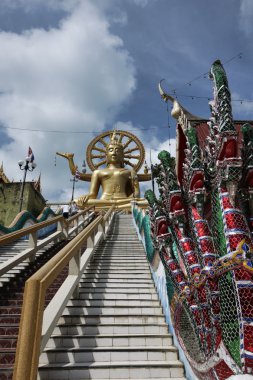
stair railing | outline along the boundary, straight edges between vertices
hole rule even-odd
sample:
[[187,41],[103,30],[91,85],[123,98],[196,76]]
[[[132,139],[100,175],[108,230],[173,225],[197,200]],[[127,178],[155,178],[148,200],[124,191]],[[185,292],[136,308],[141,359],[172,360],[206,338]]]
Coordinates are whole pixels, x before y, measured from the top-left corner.
[[[35,380],[37,376],[39,357],[52,333],[54,328],[68,301],[74,292],[78,293],[78,288],[80,279],[84,270],[91,258],[96,247],[100,241],[104,239],[114,215],[114,206],[112,206],[104,216],[100,215],[93,221],[50,260],[31,277],[26,281],[24,295],[16,355],[13,380]],[[69,266],[69,272],[66,279],[45,309],[45,299],[47,290],[53,282],[67,265]],[[88,247],[84,250],[84,246]]]
[[[29,244],[28,242],[29,247],[14,256],[0,265],[0,276],[1,276],[25,260],[34,261],[37,252],[46,246],[50,243],[66,239],[77,233],[82,228],[91,221],[95,214],[93,205],[75,215],[67,220],[60,216],[55,217],[48,220],[19,230],[12,233],[7,234],[0,237],[0,245],[3,246],[24,237],[28,236]],[[57,230],[43,239],[38,240],[37,236],[39,231],[53,224],[57,224]]]

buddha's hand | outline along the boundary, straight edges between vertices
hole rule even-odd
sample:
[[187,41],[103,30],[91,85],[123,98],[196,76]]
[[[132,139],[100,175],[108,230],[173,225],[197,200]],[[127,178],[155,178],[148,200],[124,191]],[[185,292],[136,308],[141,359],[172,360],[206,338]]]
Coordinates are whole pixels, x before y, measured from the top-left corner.
[[88,200],[89,196],[88,198],[88,195],[82,195],[84,196],[80,196],[77,200],[77,205],[79,208],[83,208]]

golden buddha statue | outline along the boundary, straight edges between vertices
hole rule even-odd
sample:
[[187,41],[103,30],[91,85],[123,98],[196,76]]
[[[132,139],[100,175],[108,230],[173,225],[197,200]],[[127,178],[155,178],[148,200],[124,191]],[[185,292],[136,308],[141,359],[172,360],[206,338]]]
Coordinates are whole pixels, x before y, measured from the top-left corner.
[[[147,181],[151,179],[146,166],[144,170],[144,174],[137,174],[138,169],[143,165],[145,154],[144,147],[137,137],[126,131],[115,130],[103,133],[91,141],[88,147],[86,156],[89,167],[93,170],[92,175],[84,173],[79,173],[80,180],[91,181],[89,194],[81,196],[77,200],[77,204],[79,208],[84,208],[90,205],[94,205],[99,208],[107,208],[114,204],[118,208],[130,209],[131,205],[131,201],[135,200],[146,204],[146,200],[140,198],[140,194],[139,181]],[[78,168],[73,163],[73,153],[61,153],[57,152],[57,154],[68,159],[71,172],[74,176]],[[97,199],[100,188],[102,188],[102,194],[100,199]],[[98,168],[104,164],[106,168]],[[138,154],[131,154],[136,151]],[[137,160],[137,163],[131,162]],[[130,168],[125,167],[130,165]]]

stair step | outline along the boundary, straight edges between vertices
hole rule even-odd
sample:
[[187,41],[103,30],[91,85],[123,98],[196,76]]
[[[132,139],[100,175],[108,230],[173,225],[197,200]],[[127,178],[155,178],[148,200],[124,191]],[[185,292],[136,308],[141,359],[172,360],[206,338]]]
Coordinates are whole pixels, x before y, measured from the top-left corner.
[[145,265],[147,262],[145,258],[137,258],[136,256],[132,258],[124,257],[126,258],[121,257],[117,258],[113,258],[109,257],[107,258],[99,256],[94,256],[94,258],[91,262],[91,264],[101,264],[101,260],[103,263],[103,264],[110,265],[114,264],[115,265],[121,265],[122,263],[126,263],[128,264],[134,262],[140,266]]
[[21,314],[21,306],[18,306],[6,305],[4,306],[0,306],[0,317],[2,317],[4,315],[10,315],[8,314],[14,315]]
[[64,311],[64,315],[70,315],[77,316],[75,315],[88,316],[93,316],[107,315],[116,316],[121,315],[125,316],[148,315],[162,315],[162,307],[147,306],[143,307],[139,306],[133,306],[127,307],[126,305],[114,307],[112,306],[99,307],[93,306],[76,306],[67,306]]
[[173,361],[140,361],[118,362],[78,363],[72,364],[70,368],[59,365],[40,365],[39,380],[70,380],[68,379],[83,380],[84,378],[91,379],[96,379],[100,378],[121,380],[119,379],[131,379],[135,378],[142,379],[158,379],[178,378],[181,380],[185,379],[184,376],[184,370],[181,362],[177,360]]
[[81,300],[73,299],[68,302],[67,306],[84,307],[137,307],[160,307],[160,301],[148,300],[120,300],[122,299],[114,300]]
[[1,367],[2,369],[4,365],[5,368],[9,368],[13,367],[13,365],[15,361],[15,356],[16,348],[14,347],[12,348],[6,349],[0,348],[0,355],[1,363]]
[[111,269],[109,270],[114,271],[118,269],[123,270],[127,270],[129,267],[129,270],[136,269],[141,269],[139,268],[147,269],[150,271],[147,261],[144,262],[139,264],[134,262],[134,261],[131,263],[120,262],[120,263],[116,265],[112,265],[109,261],[109,263],[106,263],[102,260],[98,263],[97,264],[92,261],[91,260],[88,266],[87,264],[86,270],[90,269],[93,270],[99,271],[100,270],[106,270]]
[[8,336],[17,335],[19,330],[19,325],[17,324],[7,324],[5,325],[1,325],[0,328],[0,333],[1,337],[6,336]]
[[135,284],[142,285],[142,286],[146,285],[149,287],[154,287],[154,283],[153,282],[150,278],[151,277],[147,276],[143,278],[138,278],[134,279],[134,277],[126,278],[123,277],[115,278],[100,277],[88,278],[87,279],[86,276],[81,278],[80,283],[81,286],[86,284],[87,283],[91,283],[95,285],[98,284],[102,284],[106,285],[111,286],[119,284],[126,286],[126,284]]
[[2,315],[0,316],[0,320],[1,328],[5,326],[3,325],[18,324],[19,324],[20,319],[20,315],[13,315],[9,314],[11,315]]
[[68,335],[72,334],[74,335],[78,334],[82,335],[89,334],[147,334],[163,334],[168,333],[168,327],[164,320],[159,323],[148,323],[144,322],[140,323],[132,323],[130,326],[129,323],[109,323],[103,322],[99,324],[91,324],[87,323],[83,324],[77,323],[75,325],[67,323],[58,323],[58,327],[55,327],[54,334],[59,334],[61,333],[65,335],[68,334]]
[[84,277],[86,278],[84,279],[130,279],[134,280],[139,279],[149,279],[150,282],[152,282],[151,278],[150,280],[150,272],[143,273],[137,272],[126,274],[128,273],[97,273],[99,274],[93,273],[86,273]]
[[116,324],[121,323],[131,324],[150,323],[164,323],[165,319],[163,315],[137,315],[139,314],[133,315],[95,315],[86,315],[88,316],[76,315],[77,316],[64,314],[59,318],[59,323],[63,323],[62,322],[70,324],[78,323],[85,323],[95,325],[106,323],[108,324],[111,323],[111,324],[116,323]]
[[16,348],[17,340],[17,334],[16,336],[8,335],[10,336],[3,335],[5,336],[0,336],[0,350],[5,349],[11,349]]
[[172,346],[163,347],[165,346],[145,347],[141,346],[121,347],[109,347],[105,346],[103,347],[86,347],[78,348],[74,347],[70,348],[46,348],[40,357],[40,364],[47,364],[56,362],[59,363],[66,363],[99,362],[106,362],[104,361],[113,362],[140,361],[153,361],[157,360],[162,361],[174,361],[178,359],[178,354],[176,348]]
[[92,287],[92,283],[87,285],[79,288],[80,294],[89,293],[112,293],[117,294],[115,293],[122,294],[139,294],[148,294],[150,293],[157,294],[154,286],[148,287],[137,287],[139,288],[133,287],[126,287],[124,284],[122,287],[116,286],[118,287],[111,287],[107,286],[107,287],[97,284],[95,285],[97,286]]
[[65,335],[62,334],[58,335],[53,335],[47,345],[47,348],[53,348],[62,347],[66,348],[77,347],[77,348],[84,347],[114,347],[149,346],[162,346],[168,347],[172,345],[172,339],[171,335],[166,334],[162,335],[152,334],[110,334],[90,335],[83,336]]
[[137,267],[133,267],[123,268],[115,266],[106,268],[104,267],[94,269],[96,268],[93,265],[92,267],[88,267],[83,273],[87,276],[100,275],[98,276],[109,275],[113,275],[117,274],[122,275],[127,275],[129,274],[130,276],[135,275],[148,275],[150,279],[150,271],[148,267],[143,268],[142,266]]
[[[83,279],[81,279],[80,284],[80,289],[81,289],[87,286],[89,287],[100,288],[115,288],[117,289],[122,288],[126,288],[126,283],[128,288],[132,288],[135,289],[136,287],[136,283],[137,281],[132,280],[124,281],[112,281],[114,282],[98,280],[96,281],[91,281]],[[142,281],[138,282],[138,287],[140,289],[142,288],[146,289],[150,288],[154,288],[154,285],[152,281],[148,282],[145,282]]]
[[92,300],[131,300],[135,301],[138,300],[142,301],[147,300],[158,300],[158,297],[157,293],[128,293],[120,292],[122,293],[87,293],[81,292],[79,295],[79,299]]

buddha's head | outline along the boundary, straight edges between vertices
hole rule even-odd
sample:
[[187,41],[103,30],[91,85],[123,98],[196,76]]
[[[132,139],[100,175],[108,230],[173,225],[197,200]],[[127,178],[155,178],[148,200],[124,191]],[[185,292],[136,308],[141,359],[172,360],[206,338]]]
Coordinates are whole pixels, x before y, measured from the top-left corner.
[[107,165],[110,164],[120,165],[120,167],[124,167],[124,148],[122,144],[117,140],[115,130],[106,148],[107,161]]

